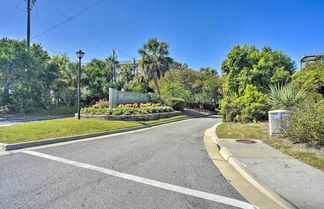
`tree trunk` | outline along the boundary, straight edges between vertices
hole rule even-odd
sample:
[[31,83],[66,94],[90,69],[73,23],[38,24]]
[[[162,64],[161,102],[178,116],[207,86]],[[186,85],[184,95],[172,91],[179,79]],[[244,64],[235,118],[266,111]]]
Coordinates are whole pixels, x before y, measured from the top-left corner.
[[9,90],[12,77],[12,71],[9,67],[8,72],[8,76],[5,82],[4,86],[4,90],[3,101],[5,104],[5,105],[9,104]]
[[154,76],[153,81],[154,79],[154,83],[158,96],[160,96],[160,92],[158,84],[157,76]]

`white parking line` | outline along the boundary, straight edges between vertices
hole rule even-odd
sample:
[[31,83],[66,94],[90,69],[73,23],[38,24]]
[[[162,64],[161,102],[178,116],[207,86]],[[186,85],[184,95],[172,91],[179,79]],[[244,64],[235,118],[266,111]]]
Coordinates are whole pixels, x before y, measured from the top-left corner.
[[176,192],[208,200],[245,209],[253,209],[258,208],[246,202],[218,195],[187,188],[170,184],[149,179],[120,172],[108,169],[74,161],[54,156],[33,151],[23,151],[24,153],[36,156],[43,158],[52,160],[79,167],[92,170],[103,173],[113,176],[133,181],[160,188],[167,190]]

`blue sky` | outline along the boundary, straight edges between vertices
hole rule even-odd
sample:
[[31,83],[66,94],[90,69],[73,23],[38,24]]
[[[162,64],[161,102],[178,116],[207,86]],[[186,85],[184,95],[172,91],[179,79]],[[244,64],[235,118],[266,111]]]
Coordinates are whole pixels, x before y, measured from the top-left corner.
[[[282,50],[294,60],[298,62],[299,58],[305,54],[324,53],[324,0],[199,0],[103,0],[100,4],[88,11],[78,16],[57,28],[36,38],[31,41],[41,43],[51,54],[67,52],[72,59],[76,61],[75,51],[81,49],[86,53],[83,61],[88,61],[94,58],[104,58],[111,54],[112,49],[119,50],[118,57],[121,61],[134,58],[139,58],[137,51],[149,38],[154,37],[169,43],[170,47],[170,56],[178,61],[186,63],[195,70],[205,66],[210,66],[219,70],[222,61],[234,45],[246,43],[255,45],[259,48],[266,44],[273,48]],[[32,37],[42,32],[93,4],[99,0],[38,0],[32,11]],[[24,0],[2,0],[0,10],[0,38],[6,37],[18,39],[24,39],[26,35],[26,4]]]

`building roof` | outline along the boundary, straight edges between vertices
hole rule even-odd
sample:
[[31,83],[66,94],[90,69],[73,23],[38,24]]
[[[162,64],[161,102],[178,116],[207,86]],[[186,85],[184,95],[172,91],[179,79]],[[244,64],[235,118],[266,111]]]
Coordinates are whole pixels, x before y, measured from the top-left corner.
[[312,55],[307,55],[303,56],[300,60],[300,62],[309,62],[318,61],[316,60],[324,59],[324,54],[316,54]]

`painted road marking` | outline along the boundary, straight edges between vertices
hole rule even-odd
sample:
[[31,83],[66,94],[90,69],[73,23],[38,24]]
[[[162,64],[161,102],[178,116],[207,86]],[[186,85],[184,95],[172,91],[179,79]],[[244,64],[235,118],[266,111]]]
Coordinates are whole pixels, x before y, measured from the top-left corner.
[[24,153],[55,161],[87,169],[107,174],[112,176],[117,177],[144,184],[156,187],[163,189],[180,193],[208,200],[245,209],[255,209],[258,208],[249,203],[242,201],[222,196],[205,192],[192,189],[174,185],[149,179],[112,170],[87,164],[58,157],[33,151],[22,151]]

